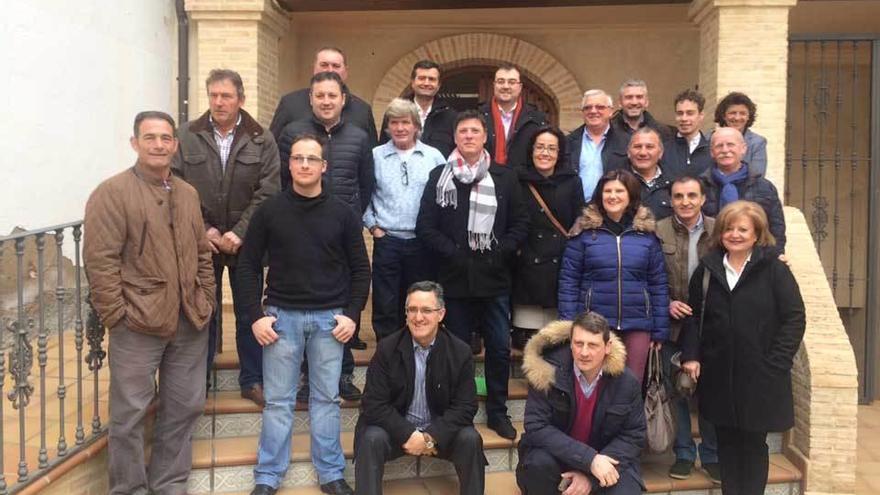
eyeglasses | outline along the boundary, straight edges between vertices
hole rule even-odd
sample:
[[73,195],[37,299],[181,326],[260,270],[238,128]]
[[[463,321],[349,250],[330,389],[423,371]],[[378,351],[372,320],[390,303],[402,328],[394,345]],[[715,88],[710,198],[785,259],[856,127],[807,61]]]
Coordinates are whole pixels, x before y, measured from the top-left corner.
[[426,308],[412,307],[405,307],[405,313],[409,316],[415,316],[419,314],[422,314],[426,316],[430,316],[442,310],[444,308],[430,308],[424,307]]
[[539,153],[546,152],[550,154],[556,154],[560,151],[558,146],[547,146],[540,144],[534,146],[534,152]]
[[600,112],[610,108],[609,106],[605,105],[583,105],[582,110],[586,111],[590,111],[595,110]]
[[291,155],[290,160],[294,163],[298,165],[303,165],[307,166],[314,165],[321,165],[325,161],[321,157],[313,155]]
[[502,86],[506,84],[512,86],[514,86],[521,83],[518,79],[500,79],[500,78],[493,81],[497,85]]
[[404,186],[408,186],[409,181],[408,176],[408,172],[407,163],[402,161],[400,166],[402,175],[401,178],[402,183]]

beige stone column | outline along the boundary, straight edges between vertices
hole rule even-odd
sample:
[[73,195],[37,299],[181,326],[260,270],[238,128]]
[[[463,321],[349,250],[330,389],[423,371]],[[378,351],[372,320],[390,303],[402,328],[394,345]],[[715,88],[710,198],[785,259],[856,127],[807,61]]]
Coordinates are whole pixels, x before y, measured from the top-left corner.
[[289,22],[286,14],[278,8],[272,0],[187,0],[185,5],[191,19],[194,33],[191,39],[195,70],[191,76],[195,82],[193,86],[195,94],[191,96],[191,115],[194,119],[208,108],[207,97],[202,83],[213,68],[225,68],[235,70],[241,74],[245,88],[246,100],[245,109],[263,125],[268,126],[278,100],[279,38],[288,30]]
[[781,194],[783,190],[788,48],[788,12],[798,0],[693,0],[689,10],[689,18],[700,27],[700,44],[699,86],[706,99],[706,118],[711,122],[716,102],[731,91],[745,92],[757,105],[757,118],[753,130],[767,138],[768,169],[767,176],[777,187]]

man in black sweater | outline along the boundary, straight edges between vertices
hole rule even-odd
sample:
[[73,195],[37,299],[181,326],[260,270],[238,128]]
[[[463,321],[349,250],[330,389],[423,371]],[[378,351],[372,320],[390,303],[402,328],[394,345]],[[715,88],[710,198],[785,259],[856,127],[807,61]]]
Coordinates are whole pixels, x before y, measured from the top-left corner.
[[[289,163],[293,189],[281,192],[264,202],[252,217],[247,234],[248,242],[241,251],[237,276],[245,310],[257,341],[263,348],[264,390],[266,403],[254,477],[256,486],[251,495],[274,495],[289,465],[296,392],[299,384],[299,368],[305,351],[311,356],[310,393],[309,405],[312,461],[316,468],[322,492],[336,494],[353,494],[343,477],[345,462],[340,441],[340,417],[339,384],[344,343],[350,339],[369,292],[370,270],[359,216],[347,205],[322,190],[321,176],[327,167],[320,144],[315,136],[300,136],[293,142]],[[262,260],[268,254],[268,268],[265,309],[260,305]]]

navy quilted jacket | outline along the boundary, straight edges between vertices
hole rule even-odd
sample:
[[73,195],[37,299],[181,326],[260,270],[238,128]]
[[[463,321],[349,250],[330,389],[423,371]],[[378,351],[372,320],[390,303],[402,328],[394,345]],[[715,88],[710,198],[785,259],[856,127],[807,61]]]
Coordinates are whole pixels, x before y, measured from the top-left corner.
[[602,226],[602,216],[594,205],[589,205],[576,223],[573,231],[579,235],[568,241],[563,257],[559,278],[558,306],[560,320],[571,320],[579,313],[587,309],[598,312],[606,318],[613,329],[620,331],[636,330],[651,331],[651,340],[663,342],[667,339],[669,330],[668,311],[668,285],[664,258],[660,242],[654,232],[654,219],[647,207],[639,207],[632,224],[618,237]]
[[352,124],[341,121],[327,132],[322,124],[313,117],[309,119],[291,122],[283,128],[278,143],[281,165],[280,169],[281,187],[283,191],[291,188],[292,179],[288,163],[293,139],[300,134],[312,134],[324,140],[323,154],[327,162],[327,170],[324,175],[324,183],[333,195],[352,207],[359,215],[363,213],[371,198],[374,185],[374,165],[372,151],[372,141],[364,130]]

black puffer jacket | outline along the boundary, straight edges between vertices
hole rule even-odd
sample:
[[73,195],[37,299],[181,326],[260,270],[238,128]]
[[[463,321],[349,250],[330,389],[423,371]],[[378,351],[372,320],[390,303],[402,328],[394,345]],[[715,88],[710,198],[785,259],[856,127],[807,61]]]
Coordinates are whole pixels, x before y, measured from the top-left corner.
[[559,232],[546,215],[528,186],[533,185],[557,220],[566,230],[570,229],[580,214],[584,204],[582,184],[579,178],[569,166],[558,166],[554,174],[547,178],[538,173],[534,167],[530,166],[519,171],[523,199],[529,212],[530,220],[527,241],[522,245],[517,257],[512,298],[513,305],[534,305],[555,309],[557,305],[558,281],[559,270],[568,237]]
[[[657,131],[660,136],[662,142],[671,139],[676,134],[676,128],[658,121],[646,110],[643,113],[643,119],[638,128],[648,127]],[[612,117],[610,121],[610,126],[616,131],[626,137],[627,144],[631,135],[634,131],[624,119],[622,111],[617,111]]]
[[364,212],[371,197],[374,185],[374,167],[371,142],[366,132],[342,120],[328,132],[322,124],[313,117],[308,120],[293,122],[286,125],[282,131],[279,141],[279,148],[281,168],[281,184],[282,190],[290,189],[292,179],[288,165],[293,138],[300,134],[307,133],[324,138],[323,155],[327,162],[327,171],[324,176],[324,183],[333,195],[348,204],[360,214]]
[[[518,119],[511,124],[510,137],[506,142],[507,154],[507,161],[504,165],[519,167],[525,166],[529,154],[528,145],[531,138],[537,131],[541,127],[547,123],[546,115],[533,105],[524,103],[523,107]],[[495,162],[495,127],[493,123],[491,105],[494,100],[489,103],[482,104],[478,109],[485,119],[487,126],[487,140],[485,147]]]
[[[430,112],[425,120],[421,134],[419,136],[419,140],[426,144],[435,148],[440,151],[444,158],[448,158],[455,146],[454,139],[455,122],[458,112],[443,101],[435,99]],[[390,138],[386,131],[387,125],[387,118],[383,118],[382,127],[380,131],[379,145],[388,142]]]
[[[270,130],[275,137],[276,141],[280,140],[281,133],[285,126],[291,122],[310,119],[313,113],[309,98],[310,88],[304,88],[284,95],[279,102],[270,125]],[[346,86],[342,86],[346,97],[346,102],[343,108],[342,118],[347,121],[364,130],[370,138],[371,148],[375,146],[377,134],[371,106],[363,100],[350,92]],[[286,162],[282,162],[282,168],[285,167]]]

